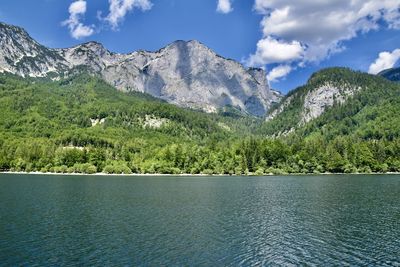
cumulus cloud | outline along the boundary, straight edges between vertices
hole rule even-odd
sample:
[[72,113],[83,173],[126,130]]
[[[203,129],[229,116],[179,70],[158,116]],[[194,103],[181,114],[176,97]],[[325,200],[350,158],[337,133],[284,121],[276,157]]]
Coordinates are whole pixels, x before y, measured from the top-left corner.
[[376,74],[386,69],[392,68],[400,58],[400,49],[395,49],[394,51],[390,52],[381,52],[375,62],[370,65],[369,69],[369,73],[374,74]]
[[254,66],[260,66],[271,63],[275,63],[288,62],[302,59],[304,52],[305,48],[297,41],[286,42],[275,39],[269,36],[258,41],[256,54],[250,56],[247,64]]
[[69,7],[69,14],[70,14],[69,18],[62,23],[64,26],[68,26],[71,36],[76,39],[80,39],[92,35],[94,32],[93,26],[89,26],[85,25],[80,21],[84,16],[86,12],[87,6],[87,4],[85,0],[77,0],[72,3]]
[[281,78],[286,76],[287,75],[291,72],[292,68],[290,65],[280,65],[276,67],[269,71],[267,77],[268,81],[272,82],[276,82],[277,81]]
[[[301,57],[288,58],[286,62],[292,62],[298,60],[292,64],[305,65],[310,62],[318,62],[344,49],[343,41],[349,40],[360,34],[383,27],[398,29],[400,28],[400,1],[396,0],[321,0],[255,0],[254,9],[259,13],[264,15],[261,24],[263,35],[261,41],[270,42],[273,40],[280,43],[293,44],[300,44],[303,49]],[[257,49],[255,53],[250,56],[248,63],[257,64],[267,64],[283,61],[278,56],[274,62],[272,57],[264,57],[264,46],[257,45]]]
[[217,11],[218,12],[225,14],[229,13],[233,10],[231,4],[231,0],[218,0]]
[[141,10],[144,11],[150,10],[152,7],[152,3],[148,0],[109,0],[110,7],[109,8],[109,13],[105,19],[105,20],[109,22],[113,29],[117,29],[119,24],[123,20],[127,13],[136,8]]

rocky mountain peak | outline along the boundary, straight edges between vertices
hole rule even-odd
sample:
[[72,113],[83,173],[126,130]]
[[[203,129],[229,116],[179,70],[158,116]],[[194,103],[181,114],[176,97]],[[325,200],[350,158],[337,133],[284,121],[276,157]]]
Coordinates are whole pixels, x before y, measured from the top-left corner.
[[0,31],[1,33],[12,37],[16,37],[19,38],[17,36],[23,37],[26,39],[30,39],[30,41],[35,42],[25,30],[25,29],[22,28],[18,26],[11,25],[5,24],[7,23],[0,22]]
[[181,40],[177,40],[167,45],[165,48],[175,47],[182,48],[188,47],[205,49],[209,49],[207,46],[196,40],[187,40],[189,41]]
[[210,112],[214,112],[225,106],[231,106],[253,115],[263,116],[272,104],[280,100],[281,95],[269,88],[264,69],[248,69],[237,62],[218,55],[212,50],[198,41],[194,40],[186,41],[178,40],[155,52],[141,50],[127,54],[120,54],[111,52],[98,42],[89,42],[69,48],[59,49],[49,49],[36,42],[21,28],[1,23],[0,28],[0,72],[9,72],[23,76],[40,77],[49,76],[56,79],[70,75],[82,69],[99,76],[118,89],[124,91],[137,91],[146,93],[183,107],[200,109]]
[[62,58],[60,58],[56,52],[43,46],[37,42],[22,28],[16,26],[8,25],[4,23],[0,23],[0,72],[9,72],[23,76],[39,77],[43,77],[56,70],[64,68],[64,63]]
[[72,48],[76,52],[81,54],[82,55],[86,53],[97,54],[95,55],[102,56],[106,54],[113,54],[105,48],[102,44],[94,41],[92,41],[84,43]]

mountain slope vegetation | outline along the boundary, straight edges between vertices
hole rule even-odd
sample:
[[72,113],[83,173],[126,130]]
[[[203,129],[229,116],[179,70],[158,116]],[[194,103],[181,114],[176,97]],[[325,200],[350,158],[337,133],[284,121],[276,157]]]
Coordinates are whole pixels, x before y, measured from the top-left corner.
[[[323,133],[332,137],[343,135],[355,134],[363,138],[385,137],[389,139],[398,136],[397,120],[399,119],[399,114],[396,110],[399,104],[400,86],[381,77],[360,72],[356,72],[345,68],[329,68],[313,74],[305,86],[300,87],[289,93],[281,103],[272,112],[262,131],[270,135],[281,133],[287,133],[295,130],[304,137],[317,133]],[[309,115],[313,110],[315,112],[313,117]],[[370,133],[375,130],[375,134]],[[320,90],[325,88],[329,90]]]
[[[25,79],[12,75],[2,74],[0,78],[0,131],[1,141],[0,168],[5,169],[13,168],[21,169],[46,170],[54,165],[72,167],[76,163],[88,163],[93,153],[105,161],[94,166],[101,172],[107,160],[131,162],[131,155],[139,153],[141,163],[147,157],[153,157],[161,148],[168,150],[169,145],[184,144],[188,146],[205,145],[249,134],[249,130],[257,120],[253,118],[245,118],[226,110],[220,112],[232,114],[229,116],[221,116],[193,110],[183,109],[141,93],[121,93],[101,80],[87,75],[82,75],[57,82],[34,79]],[[63,158],[75,153],[79,154],[78,158]]]
[[[19,77],[7,74],[0,75],[0,170],[84,173],[161,173],[178,174],[183,173],[202,174],[258,174],[315,173],[400,172],[400,85],[382,78],[339,68],[334,68],[321,71],[313,75],[308,83],[287,96],[275,116],[266,122],[256,118],[244,116],[233,108],[225,108],[218,114],[209,114],[199,111],[180,108],[142,93],[121,93],[100,79],[83,74],[65,80],[53,81]],[[304,103],[309,105],[306,109]]]

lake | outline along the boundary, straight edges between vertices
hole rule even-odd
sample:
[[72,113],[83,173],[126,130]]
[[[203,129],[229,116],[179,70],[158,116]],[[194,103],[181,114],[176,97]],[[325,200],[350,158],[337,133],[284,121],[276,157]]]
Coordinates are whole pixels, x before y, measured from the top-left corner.
[[229,266],[290,265],[342,266],[351,265],[400,266],[400,175],[275,176],[267,177],[137,177],[24,175],[0,174],[0,266],[63,266],[67,265],[94,266]]

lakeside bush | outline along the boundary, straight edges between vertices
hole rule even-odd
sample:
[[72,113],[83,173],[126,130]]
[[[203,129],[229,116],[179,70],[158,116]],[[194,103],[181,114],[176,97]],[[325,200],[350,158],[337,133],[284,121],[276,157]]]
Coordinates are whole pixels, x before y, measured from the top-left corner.
[[127,166],[125,162],[121,162],[117,161],[119,162],[112,162],[105,166],[103,170],[104,173],[109,174],[131,174],[132,172],[132,170]]

